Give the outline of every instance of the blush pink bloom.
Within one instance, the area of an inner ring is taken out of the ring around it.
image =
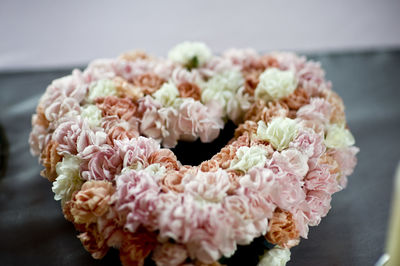
[[[186,259],[188,255],[186,248],[182,245],[165,242],[167,243],[157,245],[153,252],[152,258],[155,262],[157,266],[166,266],[181,265]]]
[[[113,65],[115,59],[98,59],[93,61],[92,61],[84,71],[83,76],[86,82],[89,83],[97,81],[103,79],[111,79],[115,77],[116,76]]]
[[[232,61],[227,58],[218,57],[214,57],[207,61],[205,65],[201,66],[198,70],[201,75],[206,78],[209,78],[217,74],[229,71],[236,70],[234,69],[240,70],[240,67],[233,65]]]
[[[83,152],[78,155],[83,161],[81,165],[81,175],[83,179],[88,180],[102,180],[113,181],[116,175],[120,173],[122,169],[122,164],[123,162],[119,151],[108,145],[104,143],[104,145],[98,147],[98,150],[94,151],[91,147],[86,148]]]
[[[140,129],[140,133],[150,138],[161,141],[163,135],[162,132],[163,127],[163,123],[159,114],[158,111],[162,106],[150,96],[146,96],[138,100],[138,104],[137,115],[141,120]]]
[[[159,150],[160,146],[155,140],[148,138],[139,136],[141,137],[128,140],[129,139],[125,139],[120,141],[114,141],[116,147],[119,151],[119,155],[120,155],[123,161],[123,168],[131,166],[136,163],[141,163],[145,167],[149,165],[148,160],[151,154]]]
[[[144,74],[148,73],[152,73],[156,63],[154,60],[140,59],[138,59],[134,61],[128,61],[120,59],[118,59],[113,61],[113,70],[116,75],[121,77],[131,82],[137,77]]]
[[[213,104],[208,106],[204,105],[198,101],[194,101],[193,99],[185,99],[181,105],[179,111],[179,115],[177,123],[179,128],[181,132],[181,138],[184,140],[194,141],[199,135],[202,142],[210,142],[214,140],[219,135],[219,131],[223,128],[224,124],[221,118],[222,110],[218,106]]]
[[[223,53],[223,58],[229,59],[234,65],[238,65],[242,68],[250,67],[249,66],[254,64],[259,61],[259,54],[253,49],[228,49],[227,51]]]
[[[160,188],[152,175],[151,175],[145,171],[138,171],[132,170],[120,175],[116,179],[116,192],[114,195],[115,203],[117,210],[126,214],[126,219],[125,228],[131,232],[135,232],[141,224],[151,230],[156,229],[156,211],[159,201],[159,196]]]
[[[52,127],[56,127],[58,124],[60,119],[68,114],[71,117],[79,115],[81,111],[81,109],[78,101],[73,98],[64,98],[60,97],[53,102],[45,108],[44,113],[46,118],[50,123]]]
[[[178,123],[178,119],[179,115],[178,110],[172,107],[167,107],[165,108],[161,108],[158,112],[159,115],[161,119],[162,140],[162,145],[166,148],[171,148],[176,146],[179,139],[182,133],[182,131],[180,127],[179,129]]]
[[[161,239],[166,239],[171,238],[180,243],[184,243],[187,247],[190,258],[199,260],[205,263],[211,263],[219,259],[222,255],[230,257],[236,249],[236,243],[234,240],[234,235],[232,225],[232,219],[228,213],[223,209],[221,204],[210,203],[197,200],[190,194],[176,194],[171,192],[160,196],[159,215],[158,220],[160,233],[159,235]]]
[[[299,117],[306,120],[311,120],[319,122],[322,124],[327,124],[329,121],[331,116],[332,110],[331,104],[326,100],[322,98],[311,98],[310,103],[301,107],[297,112],[297,117]]]
[[[31,154],[37,156],[42,152],[44,148],[51,139],[52,135],[48,133],[47,129],[45,127],[38,125],[33,125],[32,130],[29,136],[29,140],[30,150]]]
[[[196,175],[188,174],[185,175],[182,180],[182,184],[185,188],[185,192],[191,193],[196,196],[199,196],[204,199],[208,201],[215,202],[219,202],[223,200],[231,186],[229,176],[225,170],[219,169],[215,172],[206,172],[198,171]]]
[[[58,150],[59,154],[70,154],[75,155],[78,153],[82,152],[90,146],[95,150],[99,150],[96,147],[100,146],[106,142],[106,134],[102,131],[93,131],[80,116],[73,119],[67,119],[61,120],[59,125],[54,132],[53,136],[54,140],[59,143]]]
[[[177,86],[178,86],[183,83],[194,83],[196,84],[201,79],[198,70],[194,69],[190,70],[190,71],[185,68],[183,68],[179,66],[180,67],[176,67],[173,71],[171,77],[172,82]]]
[[[349,176],[353,171],[357,162],[356,154],[359,152],[359,148],[352,146],[348,147],[336,149],[331,149],[327,151],[329,155],[332,155],[339,165],[341,170],[340,185],[342,188],[346,187],[347,183],[347,176]]]
[[[318,225],[320,222],[322,217],[326,216],[331,207],[330,203],[331,201],[331,195],[325,191],[313,190],[314,191],[309,191],[307,194],[306,201],[308,205],[309,209],[309,212],[307,213],[309,220],[309,225],[314,226]]]
[[[233,220],[232,227],[234,231],[234,237],[236,242],[241,245],[247,245],[253,241],[253,239],[266,233],[268,228],[268,217],[261,217],[258,219],[253,218],[253,213],[252,207],[255,206],[250,204],[252,199],[243,194],[238,194],[230,196],[224,198],[223,207],[229,214]]]
[[[277,151],[273,153],[272,158],[267,164],[272,168],[276,167],[280,169],[278,170],[284,172],[289,173],[295,176],[301,181],[307,173],[309,168],[307,163],[308,161],[308,156],[295,149],[288,149],[281,152]]]
[[[236,194],[241,195],[247,198],[249,208],[251,216],[253,220],[258,220],[272,217],[275,206],[270,196],[272,187],[273,187],[275,180],[274,173],[270,170],[265,168],[257,167],[252,167],[248,172],[248,174],[240,178],[239,181],[240,186]]]
[[[324,137],[322,133],[317,134],[313,129],[307,129],[303,128],[305,129],[300,129],[297,135],[293,141],[289,145],[289,147],[298,150],[307,156],[311,159],[317,159],[325,152],[326,148],[324,141]]]
[[[114,145],[114,140],[130,139],[139,137],[139,121],[135,116],[127,121],[122,120],[117,117],[119,116],[107,116],[102,118],[101,125],[104,130],[107,134],[107,144]]]
[[[331,166],[326,164],[324,165],[320,165],[310,171],[307,175],[305,179],[305,188],[309,190],[319,190],[324,191],[330,194],[332,194],[340,190],[340,186],[339,188],[336,178],[336,175],[330,173]]]

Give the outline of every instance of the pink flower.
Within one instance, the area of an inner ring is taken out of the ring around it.
[[[227,192],[231,186],[228,174],[225,170],[219,169],[215,172],[206,172],[198,171],[196,175],[186,174],[182,180],[182,184],[185,188],[185,192],[191,193],[196,196],[199,196],[208,201],[216,202],[220,202],[227,194]]]
[[[234,65],[238,65],[243,68],[245,68],[253,64],[259,60],[259,54],[253,49],[229,49],[223,53],[223,58],[229,59]]]
[[[149,138],[141,137],[128,140],[126,139],[114,142],[116,147],[119,151],[119,153],[123,161],[123,167],[128,167],[136,163],[141,163],[145,168],[148,164],[148,160],[150,156],[153,152],[158,151],[160,148],[159,144],[154,140]]]
[[[209,78],[217,74],[222,73],[226,71],[231,71],[235,69],[241,70],[240,69],[240,67],[236,66],[233,65],[232,61],[227,58],[218,57],[214,57],[207,61],[205,65],[201,66],[198,70],[201,75],[206,78]]]
[[[282,173],[279,175],[275,175],[275,179],[271,186],[270,195],[272,202],[282,209],[285,210],[290,210],[294,208],[298,208],[301,202],[305,200],[305,193],[302,188],[303,182],[300,182],[297,177],[291,174]]]
[[[66,98],[60,97],[46,107],[44,113],[46,118],[50,123],[54,123],[55,126],[57,126],[60,119],[61,118],[68,114],[72,117],[77,115],[80,114],[81,110],[80,106],[78,101],[73,98]]]
[[[135,117],[130,119],[126,121],[120,119],[116,116],[108,116],[102,118],[101,126],[107,134],[107,144],[114,145],[114,140],[130,139],[139,137],[139,120]]]
[[[148,60],[138,59],[134,61],[129,61],[118,59],[114,60],[112,64],[115,75],[119,76],[129,81],[133,81],[134,79],[140,75],[142,75],[148,73],[152,73],[154,68],[156,64],[156,62],[152,60]]]
[[[158,111],[162,106],[150,96],[146,96],[138,100],[138,107],[137,111],[138,115],[141,119],[140,129],[140,133],[150,138],[158,140],[162,140],[162,133],[163,123],[159,114]]]
[[[305,187],[309,190],[319,190],[324,191],[330,194],[332,194],[340,190],[340,189],[336,180],[336,176],[335,174],[331,174],[330,171],[331,166],[327,165],[318,165],[318,166],[310,171],[305,178]]]
[[[254,211],[253,207],[258,205],[251,205],[253,198],[247,196],[243,194],[229,196],[224,198],[223,207],[229,214],[232,218],[233,222],[232,227],[234,231],[234,237],[236,242],[241,245],[248,245],[255,238],[266,233],[268,228],[268,217],[261,217],[261,214],[259,219],[254,219]],[[271,208],[267,208],[267,212],[269,212]]]
[[[295,175],[301,181],[307,173],[309,168],[307,162],[308,162],[308,158],[306,155],[295,149],[288,149],[281,152],[277,151],[273,153],[271,161],[268,163],[270,167],[278,167],[281,171]]]
[[[359,148],[352,146],[353,147],[348,147],[336,149],[332,149],[328,150],[328,154],[333,155],[334,159],[336,160],[340,167],[342,176],[340,178],[340,183],[341,187],[345,187],[347,183],[347,176],[348,176],[353,173],[354,168],[357,163],[357,159],[355,155],[359,152]]]
[[[177,194],[170,192],[160,196],[158,211],[159,212],[158,221],[160,233],[159,235],[161,239],[166,239],[171,238],[180,243],[186,244],[190,258],[196,258],[205,263],[211,263],[219,259],[222,254],[228,257],[232,255],[236,248],[232,226],[231,227],[232,219],[228,213],[223,209],[221,204],[210,203],[197,200],[190,194]]]
[[[275,180],[274,173],[270,170],[265,168],[257,167],[252,167],[248,172],[248,174],[240,178],[239,182],[240,186],[237,192],[238,195],[242,195],[247,198],[250,212],[252,219],[257,220],[272,217],[273,212],[276,206],[274,204],[270,196],[272,187]]]
[[[300,151],[311,159],[317,159],[325,152],[326,148],[324,142],[324,137],[322,133],[318,134],[313,131],[315,130],[309,129],[304,129],[302,128],[298,133],[296,137],[289,145],[290,148],[292,148],[296,149]]]
[[[197,101],[195,101],[192,99],[185,99],[181,105],[179,110],[178,127],[182,133],[181,134],[183,140],[189,140],[194,141],[199,135],[202,142],[210,142],[216,138],[219,134],[220,129],[222,129],[224,125],[221,116],[221,109],[216,105],[212,105],[206,106]]]
[[[171,76],[172,82],[178,86],[179,85],[183,83],[194,83],[196,84],[200,79],[200,75],[198,71],[199,70],[194,69],[190,70],[190,71],[185,68],[178,66],[173,71]]]
[[[186,259],[188,255],[187,252],[186,248],[182,245],[170,243],[166,243],[157,245],[157,246],[153,252],[152,258],[158,266],[166,266],[179,265],[183,263]]]
[[[331,199],[331,195],[325,191],[313,190],[314,191],[309,191],[307,194],[306,201],[308,205],[309,209],[309,213],[305,213],[308,215],[310,221],[309,222],[310,225],[315,226],[319,224],[320,222],[322,217],[326,216],[331,207],[330,205]]]
[[[157,184],[153,176],[145,171],[139,171],[131,170],[117,177],[116,182],[116,192],[114,195],[116,207],[118,211],[123,212],[127,214],[126,219],[125,228],[131,232],[135,232],[138,227],[142,225],[152,230],[156,229],[156,219],[157,217],[155,212],[158,205],[160,188]]]
[[[101,146],[94,153],[90,146],[78,155],[83,161],[81,168],[81,175],[83,179],[88,180],[105,180],[112,181],[115,179],[115,175],[120,173],[122,169],[122,159],[119,152],[109,145],[105,144]]]
[[[322,98],[310,98],[310,103],[301,107],[297,112],[297,117],[299,117],[306,120],[311,120],[319,122],[322,124],[326,124],[329,122],[332,111],[332,108],[330,103],[326,100]]]
[[[162,140],[162,145],[167,148],[171,148],[176,146],[182,132],[178,125],[178,118],[179,114],[177,110],[175,108],[171,107],[167,107],[165,108],[161,108],[158,112],[159,115],[161,119],[161,127],[163,139]]]
[[[33,125],[32,130],[29,137],[30,150],[31,154],[36,156],[40,155],[40,154],[49,141],[51,140],[52,136],[53,135],[49,134],[45,127],[38,125]]]
[[[91,130],[84,120],[78,117],[70,120],[67,119],[61,120],[59,125],[56,129],[53,135],[54,140],[59,143],[58,150],[59,154],[71,154],[76,155],[76,154],[84,151],[88,146],[92,146],[94,148],[101,145],[105,143],[106,139],[106,134],[101,131],[95,131]]]
[[[97,81],[103,79],[111,79],[115,77],[116,75],[114,71],[113,65],[115,59],[99,59],[91,62],[85,70],[84,69],[83,75],[87,83],[89,83]]]

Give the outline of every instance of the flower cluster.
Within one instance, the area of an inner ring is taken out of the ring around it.
[[[74,70],[71,75],[53,81],[43,95],[33,116],[30,143],[32,154],[37,155],[45,168],[41,174],[51,181],[55,199],[61,201],[65,217],[72,222],[80,233],[78,237],[94,258],[102,258],[110,247],[119,249],[121,261],[124,265],[143,265],[147,257],[153,259],[157,265],[219,265],[218,259],[231,257],[240,245],[248,245],[256,238],[262,237],[275,246],[263,256],[259,265],[284,264],[290,259],[289,249],[299,243],[300,237],[307,238],[309,226],[316,226],[329,211],[332,194],[344,188],[355,166],[358,149],[346,124],[342,100],[331,89],[331,84],[324,79],[324,73],[319,64],[290,53],[275,53],[261,55],[250,49],[243,50],[231,49],[219,56],[214,56],[204,43],[186,42],[172,49],[167,58],[157,58],[138,51],[126,53],[115,59],[95,60],[84,71]],[[209,160],[197,166],[182,165],[171,150],[180,140],[212,142],[229,119],[238,125],[232,140]]]

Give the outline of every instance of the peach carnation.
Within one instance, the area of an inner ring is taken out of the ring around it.
[[[133,81],[134,85],[140,88],[145,95],[150,94],[152,94],[162,87],[161,86],[164,82],[164,80],[155,74],[150,73],[146,73],[136,77]]]
[[[101,259],[105,256],[109,249],[104,238],[100,232],[98,230],[96,224],[92,224],[85,228],[85,232],[82,233],[77,236],[80,240],[85,249],[91,254],[93,258],[97,259]]]
[[[152,258],[156,263],[157,266],[162,266],[179,265],[183,263],[186,259],[188,255],[187,252],[186,248],[182,245],[167,242],[163,244],[158,244],[153,253]]]
[[[171,169],[176,170],[179,168],[177,159],[175,155],[171,150],[167,149],[161,149],[159,150],[154,152],[150,155],[148,160],[150,165],[151,164],[158,163],[162,166],[163,166],[167,169]]]
[[[70,211],[74,219],[74,223],[88,224],[96,222],[97,218],[105,214],[109,208],[111,197],[114,192],[114,189],[112,183],[105,181],[86,181],[82,186],[80,191],[74,194],[74,196],[72,199],[73,204],[72,205]]]
[[[58,143],[57,142],[52,140],[52,141],[48,142],[41,154],[40,159],[41,162],[45,168],[41,172],[41,176],[46,177],[49,181],[53,181],[55,180],[57,176],[56,169],[56,165],[62,158],[57,152]]]
[[[291,248],[299,243],[299,233],[297,229],[296,230],[296,225],[290,212],[281,210],[282,209],[277,208],[269,222],[268,231],[266,238],[268,242],[274,244],[287,248]]]
[[[103,116],[111,116],[115,115],[122,119],[126,120],[127,121],[132,118],[135,114],[136,108],[137,108],[133,103],[131,99],[127,98],[119,98],[115,96],[106,96],[108,97],[101,98],[97,98],[96,100],[96,104],[98,108],[103,111],[102,112]]]
[[[201,97],[201,89],[194,83],[187,82],[183,82],[178,85],[178,87],[177,87],[180,94],[180,97],[185,98],[192,98],[197,101],[199,101]]]

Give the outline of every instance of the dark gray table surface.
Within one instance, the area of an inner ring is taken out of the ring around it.
[[[359,162],[345,190],[334,195],[331,210],[318,227],[312,227],[307,240],[303,239],[298,247],[292,248],[292,261],[287,265],[373,265],[382,253],[386,235],[394,172],[400,157],[400,75],[400,49],[391,51],[355,52],[309,55],[310,57],[320,61],[327,73],[327,78],[333,82],[333,87],[344,100],[349,125],[361,150],[358,156]],[[102,261],[96,261],[83,249],[72,225],[63,218],[59,202],[54,201],[50,183],[38,175],[41,169],[36,159],[29,154],[28,137],[31,117],[40,96],[48,84],[54,79],[70,73],[70,69],[65,70],[32,71],[0,73],[0,124],[4,131],[8,144],[8,159],[5,172],[0,179],[0,265],[118,265],[117,252],[110,252]]]

